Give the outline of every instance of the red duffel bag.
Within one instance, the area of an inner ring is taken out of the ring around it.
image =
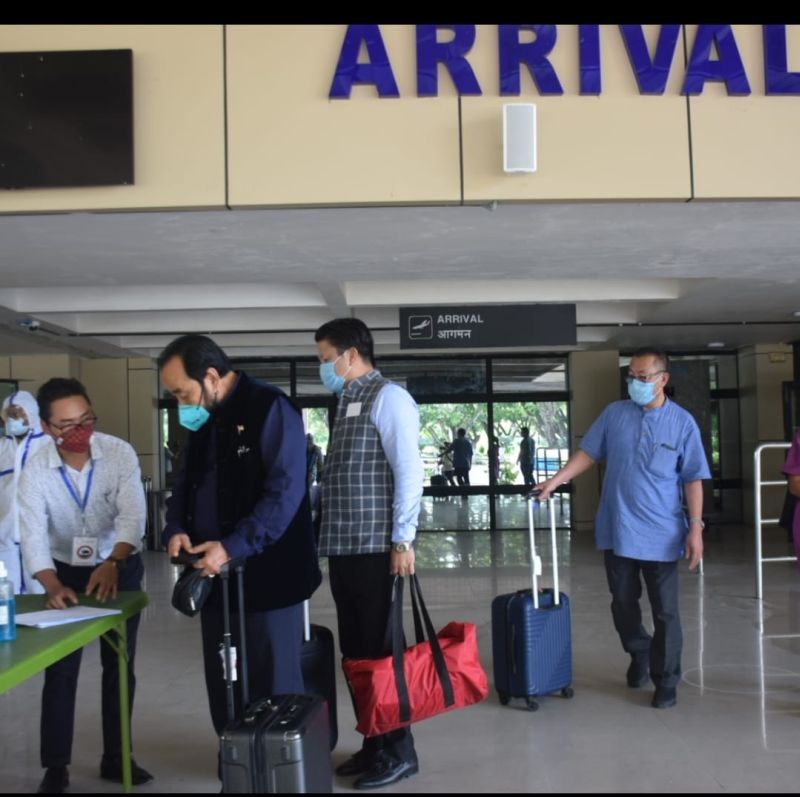
[[[410,582],[416,643],[404,649],[402,619],[403,577],[395,576],[386,637],[386,647],[392,654],[382,658],[343,659],[343,668],[355,705],[358,722],[356,730],[366,736],[379,735],[444,712],[477,703],[488,695],[487,677],[480,663],[475,623],[451,622],[435,633],[420,590],[416,575],[411,575]]]

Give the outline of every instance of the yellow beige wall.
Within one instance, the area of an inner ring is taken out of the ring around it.
[[[764,54],[761,25],[733,25],[733,30],[752,93],[746,97],[728,97],[724,84],[708,81],[702,94],[689,99],[694,166],[695,196],[700,199],[779,198],[800,196],[800,161],[797,157],[797,131],[800,124],[800,99],[796,96],[764,96]],[[790,71],[798,71],[799,50],[794,46],[800,35],[800,25],[787,26],[788,67]],[[689,45],[694,41],[696,26],[686,26]]]
[[[66,49],[131,48],[134,52],[135,186],[0,192],[0,212],[108,209],[235,207],[512,201],[767,198],[800,197],[800,159],[795,158],[795,131],[800,128],[800,102],[796,96],[765,96],[762,25],[735,25],[733,29],[753,94],[729,97],[723,84],[708,80],[701,95],[689,98],[680,94],[686,70],[685,42],[679,39],[663,96],[641,96],[617,25],[600,26],[602,93],[598,96],[579,95],[578,25],[557,25],[557,43],[548,57],[565,91],[562,96],[540,96],[526,67],[522,67],[520,97],[499,96],[497,25],[476,25],[476,40],[468,57],[484,95],[459,98],[445,68],[439,65],[439,95],[417,98],[415,26],[379,26],[401,97],[379,99],[373,85],[354,85],[350,99],[328,99],[346,25],[194,26],[65,26],[0,26],[0,51]],[[535,174],[505,174],[502,170],[502,105],[507,102],[533,102],[537,104],[538,170]],[[787,26],[789,70],[800,71],[799,26]],[[660,26],[643,27],[651,54],[654,50]],[[693,47],[697,25],[683,29],[688,53]]]
[[[134,69],[134,186],[120,186],[0,191],[0,212],[105,209],[140,209],[225,206],[225,184],[223,42],[221,26],[189,25],[169,25],[113,26],[91,25],[24,26],[0,25],[0,52],[43,50],[132,49]]]
[[[499,96],[499,57],[497,26],[480,25],[477,34],[474,57],[470,58],[485,96],[463,98],[464,185],[465,201],[552,199],[684,199],[690,195],[690,166],[686,100],[679,95],[684,72],[684,60],[679,43],[664,96],[640,96],[618,26],[601,26],[600,45],[602,72],[602,93],[598,96],[579,96],[578,25],[557,26],[557,41],[549,59],[565,92],[559,96],[539,96],[527,68],[521,70],[520,97]],[[529,174],[507,174],[503,172],[502,105],[515,102],[535,102],[537,119],[537,172]],[[645,26],[646,37],[652,49],[660,26]]]
[[[77,377],[86,388],[98,419],[97,430],[117,436],[131,443],[139,456],[143,476],[151,476],[155,490],[160,486],[157,396],[158,392],[157,373],[154,362],[148,358],[108,359],[86,359],[63,355],[27,355],[0,358],[0,379],[16,379],[20,389],[27,390],[35,396],[40,386],[51,377]]]
[[[3,373],[3,377],[17,380],[19,389],[25,390],[35,395],[41,385],[52,377],[79,377],[79,363],[78,359],[69,355],[57,355],[24,355],[1,358],[9,363],[7,373]]]
[[[99,419],[97,426],[99,431],[117,436],[131,443],[139,456],[143,476],[153,477],[154,489],[159,486],[158,444],[157,377],[154,363],[148,358],[130,358],[126,359],[80,359],[80,377],[92,400],[93,407]]]
[[[763,442],[783,442],[782,382],[793,380],[792,347],[784,344],[760,344],[739,350],[740,418],[742,457],[743,522],[751,524],[754,518],[753,501],[754,489],[753,478],[755,449]],[[762,456],[762,480],[782,480],[781,467],[786,454],[784,450],[766,450]],[[762,490],[762,516],[774,518],[779,516],[786,490],[781,487],[767,487]]]
[[[262,205],[433,202],[459,202],[458,99],[453,89],[434,99],[416,97],[415,34],[414,26],[381,26],[384,40],[401,95],[399,99],[378,99],[374,86],[355,86],[349,101],[327,99],[346,26],[229,26],[227,39],[229,135],[230,205]]]
[[[570,408],[571,443],[570,454],[574,453],[579,447],[582,439],[591,425],[605,407],[611,402],[619,399],[619,352],[615,350],[571,352],[568,359],[569,381],[571,395]],[[574,480],[571,515],[572,519],[572,528],[578,531],[593,531],[594,519],[599,502],[601,484],[599,467],[595,466]]]

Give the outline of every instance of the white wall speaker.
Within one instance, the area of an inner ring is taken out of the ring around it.
[[[537,168],[536,147],[536,105],[529,103],[509,103],[503,105],[503,137],[504,171],[508,173],[521,172],[535,172]]]

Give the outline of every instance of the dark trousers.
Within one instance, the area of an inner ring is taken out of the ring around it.
[[[523,476],[525,486],[531,486],[534,484],[533,471],[533,463],[526,463],[522,462],[520,465],[520,469]]]
[[[301,603],[279,609],[245,613],[249,697],[251,701],[276,694],[303,694],[304,686],[301,665],[301,653],[303,642],[303,605]],[[201,611],[201,627],[206,686],[213,725],[218,736],[228,723],[226,689],[220,647],[224,636],[223,614],[218,608],[207,605]],[[236,675],[241,678],[241,651],[238,612],[231,615],[231,642],[237,649]],[[242,714],[240,679],[234,685],[235,716],[239,718]],[[232,579],[231,588],[235,587],[235,579]]]
[[[351,658],[381,657],[391,652],[384,649],[384,639],[391,601],[391,590],[394,577],[389,573],[390,553],[329,556],[329,570],[331,591],[336,605],[341,655]],[[375,754],[382,750],[397,760],[412,761],[416,759],[413,737],[409,726],[374,737],[365,737],[362,746],[365,751]]]
[[[454,472],[459,485],[462,486],[470,486],[469,475],[469,468],[455,468]]]
[[[645,655],[649,650],[650,676],[656,686],[675,687],[680,679],[681,669],[682,634],[679,613],[678,576],[678,563],[637,560],[618,556],[607,549],[604,553],[606,571],[612,598],[611,608],[615,626],[625,650],[633,655]],[[642,591],[640,573],[644,578],[654,622],[654,635],[650,637],[641,622],[641,611],[639,603]]]
[[[77,684],[83,649],[79,649],[46,669],[42,697],[40,736],[40,758],[43,767],[57,767],[70,765],[74,730],[74,719]],[[101,702],[104,756],[115,757],[121,756],[118,659],[117,652],[101,637],[100,648],[102,671]],[[74,590],[80,597],[84,592],[94,567],[76,567],[56,561],[56,573],[61,583]],[[119,573],[118,591],[140,591],[144,570],[141,557],[136,553],[127,559],[125,568]],[[127,640],[129,707],[132,714],[135,691],[134,663],[137,631],[140,617],[138,612],[126,622]]]

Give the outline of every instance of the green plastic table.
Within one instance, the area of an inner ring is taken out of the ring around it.
[[[100,603],[95,598],[79,595],[80,605],[121,609],[120,614],[43,629],[17,626],[17,638],[13,642],[0,642],[0,695],[17,685],[102,635],[118,654],[123,788],[124,793],[132,790],[131,775],[129,707],[127,659],[126,621],[148,604],[147,595],[141,591],[119,592],[116,599]],[[16,613],[44,610],[44,595],[24,595],[16,597]]]

